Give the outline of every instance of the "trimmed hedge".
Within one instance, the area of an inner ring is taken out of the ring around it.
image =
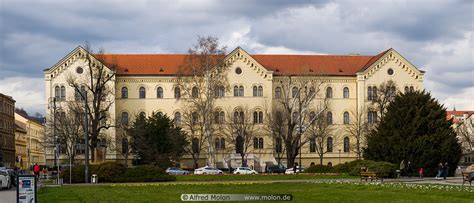
[[[368,160],[357,160],[350,162],[346,163],[337,165],[333,167],[325,165],[318,165],[312,166],[306,169],[305,168],[305,172],[310,173],[345,173],[352,176],[359,176],[362,167],[366,167],[369,171],[376,172],[378,176],[387,177],[395,177],[397,168],[396,165],[388,162],[379,162]]]
[[[98,165],[90,165],[89,169],[90,171],[89,173],[92,177],[92,174],[97,174],[99,182],[154,182],[171,181],[175,181],[176,178],[165,173],[165,171],[155,166],[146,165],[138,166],[134,168],[128,168],[123,164],[115,162],[105,162]],[[85,165],[77,165],[72,168],[72,183],[84,183],[85,175]],[[69,168],[68,168],[62,172],[60,176],[64,181],[64,183],[69,183]]]
[[[165,171],[158,167],[149,165],[141,165],[134,168],[130,168],[124,173],[119,176],[115,177],[112,182],[158,182],[175,181],[177,177],[168,175]]]

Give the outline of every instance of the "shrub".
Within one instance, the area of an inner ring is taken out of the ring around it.
[[[97,174],[100,182],[110,182],[116,177],[126,172],[127,168],[125,165],[117,162],[105,162],[97,166],[95,170],[94,169],[94,174]],[[93,174],[92,172],[91,175]]]
[[[124,173],[119,176],[116,177],[111,181],[116,182],[158,182],[175,181],[176,177],[166,174],[165,171],[158,167],[149,165],[142,165],[134,168],[130,168]]]
[[[333,169],[334,172],[345,173],[352,176],[358,176],[360,173],[361,168],[363,167],[367,168],[368,171],[376,172],[378,176],[387,177],[393,177],[395,176],[395,172],[397,169],[396,165],[388,162],[382,162],[380,161],[378,162],[370,160],[357,160],[355,161],[349,162],[344,164],[336,165]]]
[[[305,169],[305,172],[308,173],[329,173],[334,172],[333,167],[325,165],[314,165],[312,166],[311,166]]]
[[[72,183],[84,183],[85,181],[85,166],[83,165],[77,165],[72,167],[72,173],[71,175]],[[61,172],[60,177],[63,178],[64,183],[69,183],[69,167],[62,171]],[[89,168],[89,175],[90,175],[94,174],[98,166],[96,165],[90,165]]]

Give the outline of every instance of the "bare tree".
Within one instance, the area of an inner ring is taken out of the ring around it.
[[[469,152],[474,150],[474,133],[472,127],[470,127],[468,126],[472,124],[468,122],[471,120],[469,119],[470,118],[466,119],[461,123],[457,126],[456,131],[457,135],[460,139],[463,149],[464,152]],[[471,118],[474,115],[470,115]]]
[[[220,96],[220,92],[228,89],[227,77],[226,74],[227,70],[224,63],[225,53],[225,47],[221,47],[217,38],[209,36],[210,37],[198,37],[197,43],[193,47],[188,50],[188,55],[185,59],[183,64],[178,71],[178,78],[176,86],[182,90],[183,98],[186,101],[185,106],[191,106],[198,114],[204,137],[208,143],[208,164],[212,166],[216,166],[215,157],[215,150],[212,143],[214,135],[215,128],[212,122],[212,117],[215,107],[215,102]]]
[[[198,168],[198,162],[201,157],[203,151],[208,143],[209,139],[208,134],[205,133],[205,130],[202,117],[199,116],[197,110],[191,106],[182,109],[179,119],[176,114],[174,119],[175,125],[181,126],[187,133],[191,140],[191,144],[186,146],[185,151],[192,156],[194,169]]]
[[[56,143],[58,143],[60,147],[60,151],[64,152],[69,158],[71,163],[75,163],[75,157],[79,154],[78,151],[82,150],[80,146],[81,142],[84,138],[83,123],[83,118],[84,116],[83,109],[74,102],[68,102],[66,106],[56,111],[56,115],[54,115],[52,111],[49,115],[51,116],[47,123],[48,129],[54,129],[57,137],[50,136],[46,136],[43,145],[48,148],[54,148]],[[54,120],[56,121],[54,126]]]
[[[302,147],[304,143],[302,137],[312,122],[309,118],[311,105],[322,86],[322,80],[318,77],[310,76],[312,77],[296,76],[289,76],[279,79],[280,83],[277,88],[280,88],[280,98],[277,98],[277,104],[276,109],[281,110],[286,122],[284,125],[287,132],[283,134],[285,146],[287,162],[287,167],[292,167],[301,147]]]
[[[108,112],[113,104],[115,99],[113,98],[114,92],[115,64],[110,62],[114,60],[106,60],[106,56],[102,50],[95,54],[87,42],[85,46],[86,53],[81,54],[82,59],[85,61],[85,65],[84,69],[85,77],[78,78],[71,75],[67,76],[67,82],[69,86],[73,87],[78,98],[85,99],[87,93],[87,105],[84,105],[87,110],[89,125],[89,138],[90,142],[88,145],[91,151],[91,161],[95,162],[95,150],[98,146],[98,142],[102,136],[103,131],[113,127],[110,121]]]
[[[247,106],[242,108],[238,107],[235,111],[227,110],[227,116],[225,124],[221,126],[225,127],[222,131],[227,139],[230,146],[234,146],[229,149],[235,149],[235,152],[241,156],[241,166],[246,167],[247,165],[247,158],[248,154],[252,152],[252,146],[254,143],[254,139],[258,131],[256,126],[258,123],[259,118],[258,112],[255,119],[252,113]]]
[[[395,97],[397,93],[397,87],[396,83],[392,80],[388,80],[388,81],[382,83],[377,87],[372,87],[372,93],[369,92],[369,101],[370,100],[372,101],[372,105],[369,109],[376,112],[377,119],[376,120],[381,122],[383,119],[386,112],[388,106],[390,102],[392,102]],[[372,95],[372,99],[370,99],[370,98]]]
[[[351,140],[355,140],[353,141],[350,147],[351,151],[352,151],[357,154],[357,158],[359,161],[362,157],[362,150],[365,146],[367,137],[373,127],[373,125],[369,124],[366,119],[367,111],[365,107],[363,107],[363,108],[356,112],[352,111],[350,111],[351,118],[352,118],[349,124],[345,125],[345,132],[350,135],[349,136]]]
[[[271,111],[267,111],[266,114],[266,128],[267,132],[269,132],[272,138],[273,150],[274,155],[279,166],[281,163],[282,158],[285,154],[285,146],[283,142],[285,138],[285,133],[287,132],[285,127],[286,119],[282,114],[282,112],[275,108],[272,108]]]
[[[323,163],[324,155],[329,152],[332,152],[335,146],[339,143],[336,135],[333,134],[334,128],[332,121],[332,114],[330,114],[328,103],[328,100],[324,100],[318,102],[316,111],[313,111],[310,116],[312,121],[309,126],[308,131],[308,138],[304,142],[310,142],[310,148],[314,148],[314,151],[318,154],[320,161],[320,165],[324,164]]]

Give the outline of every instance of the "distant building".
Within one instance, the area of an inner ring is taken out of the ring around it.
[[[21,149],[17,153],[17,162],[20,155],[23,163],[22,167],[24,168],[35,164],[44,165],[46,164],[45,157],[45,149],[44,145],[45,135],[45,128],[44,124],[40,122],[36,119],[25,114],[15,113],[15,123],[20,131],[20,132],[16,133],[16,144],[17,149]],[[26,131],[26,134],[22,132],[21,131]],[[26,154],[24,153],[26,149]]]
[[[15,139],[16,159],[16,166],[21,169],[23,170],[28,169],[27,160],[28,156],[27,145],[27,132],[23,125],[19,124],[15,119]]]
[[[447,119],[452,119],[453,123],[453,127],[457,133],[458,139],[461,143],[462,148],[463,150],[463,154],[461,158],[460,163],[464,165],[469,165],[474,163],[474,111],[447,111]]]
[[[14,130],[15,126],[14,124],[14,120],[15,100],[12,99],[12,97],[0,93],[0,166],[11,168],[15,166],[15,137]]]

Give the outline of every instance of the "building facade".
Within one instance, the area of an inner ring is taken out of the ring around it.
[[[455,110],[451,111],[447,111],[447,119],[452,119],[453,123],[452,127],[453,127],[461,144],[462,150],[462,155],[460,160],[460,164],[469,165],[474,163],[474,111],[458,111]]]
[[[29,117],[30,116],[20,114],[15,112],[15,123],[20,131],[16,134],[17,162],[20,156],[21,157],[22,167],[25,169],[37,163],[39,165],[46,165],[45,152],[45,125],[34,119]]]
[[[355,116],[372,104],[373,88],[390,80],[395,82],[397,91],[423,90],[424,73],[391,48],[375,56],[342,55],[252,55],[239,47],[225,56],[226,72],[228,85],[216,101],[216,111],[230,114],[242,108],[248,109],[256,115],[258,132],[255,141],[246,157],[249,161],[247,165],[263,168],[267,165],[276,163],[275,156],[276,143],[266,128],[266,112],[271,112],[271,107],[277,103],[281,93],[281,84],[290,78],[298,80],[321,80],[316,100],[327,100],[333,130],[331,139],[327,141],[328,151],[324,156],[323,164],[338,164],[354,160],[357,156],[349,147],[354,141],[345,131],[346,125],[353,121]],[[121,123],[132,123],[136,115],[142,114],[149,115],[153,112],[160,111],[175,119],[182,116],[187,104],[181,97],[181,90],[177,87],[178,70],[187,55],[183,54],[107,54],[102,56],[101,63],[115,65],[110,71],[116,75],[110,82],[114,88],[115,94],[110,96],[114,99],[113,111],[109,112],[111,120]],[[46,101],[61,94],[66,102],[74,96],[74,90],[68,87],[66,77],[86,77],[83,70],[86,64],[80,57],[88,53],[79,46],[52,67],[45,70]],[[229,140],[223,140],[222,144],[215,144],[217,166],[226,167],[239,165],[238,156],[234,149],[229,149]],[[117,127],[104,131],[114,142],[115,146],[107,149],[106,159],[124,159],[117,151],[122,145],[121,135],[125,132]],[[301,156],[303,167],[314,163],[319,163],[319,158],[312,147],[310,142],[302,147]],[[185,155],[181,163],[182,167],[193,168],[189,155]],[[205,151],[199,166],[205,165],[207,159]],[[370,113],[365,113],[364,119],[372,119]],[[218,131],[215,138],[219,138]]]
[[[15,126],[14,118],[15,102],[12,98],[4,94],[0,93],[0,166],[4,167],[11,168],[15,166],[15,136],[14,132]]]

